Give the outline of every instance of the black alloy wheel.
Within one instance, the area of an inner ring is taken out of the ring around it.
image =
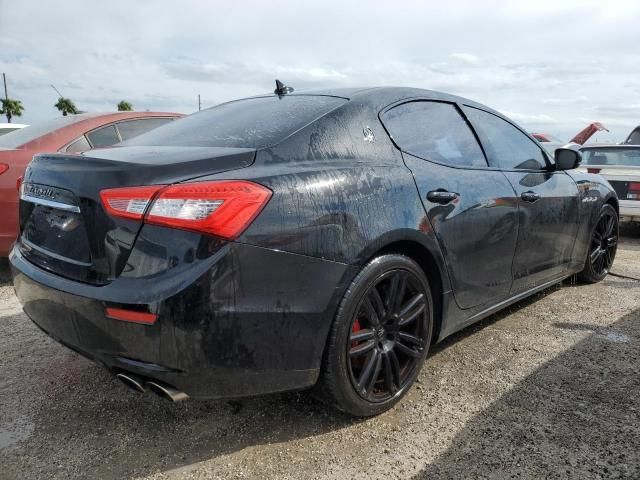
[[[605,204],[602,208],[591,238],[584,270],[579,275],[582,280],[588,283],[594,283],[602,280],[609,272],[614,261],[617,248],[618,238],[618,217],[614,208],[610,204]]]
[[[406,270],[397,269],[381,274],[365,293],[357,309],[351,324],[351,333],[346,346],[348,352],[350,377],[354,387],[363,398],[372,402],[380,402],[393,397],[399,391],[406,388],[414,370],[420,366],[426,344],[426,330],[428,325],[426,296],[416,275]]]
[[[401,255],[390,254],[378,257],[365,266],[352,283],[344,296],[329,337],[322,374],[316,389],[316,394],[346,412],[360,416],[376,415],[392,407],[408,390],[415,380],[426,357],[431,340],[433,319],[433,304],[429,284],[423,271],[413,260]]]

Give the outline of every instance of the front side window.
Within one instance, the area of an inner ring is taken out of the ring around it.
[[[454,105],[446,103],[425,101],[415,101],[400,105],[384,113],[382,120],[395,143],[405,152],[424,159],[458,167],[470,166],[479,167],[487,166],[484,155],[473,133]]]
[[[99,148],[111,146],[119,142],[120,140],[117,132],[114,125],[112,124],[87,133],[87,136],[93,147],[94,148]]]
[[[508,122],[493,114],[471,107],[464,106],[464,111],[474,126],[483,145],[491,166],[509,170],[515,169],[540,170],[546,167],[545,155],[539,146],[527,136]]]
[[[634,129],[627,139],[625,143],[635,145],[640,145],[640,127],[639,127],[635,129]]]

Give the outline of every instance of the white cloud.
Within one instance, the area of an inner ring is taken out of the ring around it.
[[[515,112],[510,112],[502,110],[501,113],[517,122],[522,122],[523,124],[534,125],[544,125],[557,124],[558,120],[548,115],[542,114],[527,114]]]
[[[480,59],[475,55],[467,53],[454,53],[449,56],[453,59],[457,60],[463,63],[466,63],[470,65],[476,65],[479,63]]]
[[[615,7],[597,0],[539,1],[532,5],[525,2],[454,0],[442,4],[431,2],[402,2],[402,9],[383,0],[348,2],[333,0],[298,2],[249,0],[226,3],[184,0],[180,4],[167,0],[112,1],[99,4],[77,0],[61,2],[0,0],[0,70],[7,73],[10,95],[22,100],[25,106],[24,122],[34,122],[57,114],[52,83],[85,110],[114,109],[118,100],[127,99],[137,108],[191,112],[196,108],[199,93],[206,107],[230,99],[272,91],[275,77],[299,89],[350,86],[387,85],[411,86],[442,90],[469,97],[502,111],[517,112],[513,118],[527,128],[540,128],[567,139],[584,126],[583,118],[609,122],[614,128],[612,135],[621,140],[640,120],[634,99],[640,94],[640,33],[637,28],[640,6],[637,1],[617,3]]]

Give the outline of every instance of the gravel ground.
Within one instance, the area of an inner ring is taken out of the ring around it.
[[[414,388],[397,408],[374,419],[355,420],[330,410],[303,394],[284,394],[235,402],[199,401],[171,404],[151,395],[139,396],[126,389],[103,370],[47,338],[28,321],[14,298],[6,263],[0,263],[0,479],[36,478],[177,479],[224,478],[370,478],[640,478],[640,281],[611,276],[598,285],[574,286],[569,282],[553,288],[461,332],[435,347]],[[619,248],[614,272],[640,279],[640,231],[631,229]]]

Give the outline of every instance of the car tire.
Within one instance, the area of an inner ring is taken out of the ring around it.
[[[582,271],[578,273],[578,279],[583,282],[591,284],[599,282],[605,278],[609,272],[615,258],[615,254],[617,249],[618,235],[618,216],[614,208],[609,204],[604,204],[600,211],[595,225],[591,233],[584,267]]]
[[[422,269],[410,258],[395,253],[376,257],[362,268],[344,295],[339,307],[327,341],[321,374],[314,391],[322,400],[351,415],[365,417],[379,414],[393,407],[407,392],[415,381],[426,358],[431,341],[433,326],[433,303],[429,283]]]

